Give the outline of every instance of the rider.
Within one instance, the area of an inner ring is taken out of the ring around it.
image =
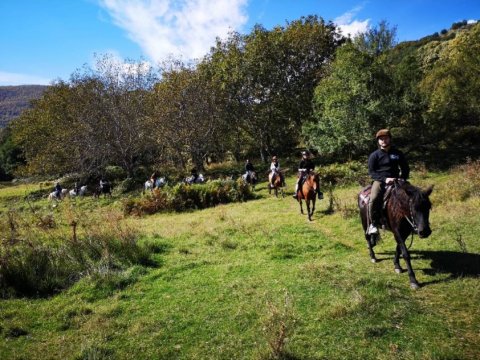
[[[61,197],[62,188],[60,184],[58,183],[60,182],[56,182],[55,185],[54,189],[55,195],[59,200]]]
[[[192,168],[191,171],[191,175],[192,183],[196,183],[197,180],[199,176],[196,168]]]
[[[248,158],[245,163],[245,176],[246,178],[250,177],[250,179],[252,178],[252,174],[255,170],[253,165]]]
[[[295,191],[293,195],[293,198],[297,199],[297,194],[299,189],[302,186],[306,176],[307,175],[312,171],[313,171],[315,167],[313,163],[310,159],[309,157],[309,153],[306,151],[302,151],[302,158],[298,166],[298,173],[297,180],[295,186]],[[318,195],[320,199],[320,191]]]
[[[155,172],[157,171],[153,172],[150,178],[150,180],[152,184],[152,189],[156,187],[158,176],[157,172]]]
[[[274,181],[277,175],[280,176],[281,181],[282,183],[282,187],[284,184],[284,180],[282,172],[280,170],[280,165],[278,161],[278,157],[274,155],[272,158],[272,161],[270,167],[270,172],[271,170],[270,177],[270,183],[271,187],[273,187]]]
[[[409,176],[409,166],[403,153],[395,147],[391,145],[391,132],[387,129],[381,129],[376,134],[376,140],[379,148],[370,154],[368,161],[368,166],[369,174],[373,180],[368,208],[370,216],[371,223],[367,231],[370,234],[377,234],[381,215],[383,198],[385,191],[386,185],[393,183],[395,179],[400,178],[407,180]]]
[[[100,187],[100,189],[104,190],[102,189],[106,186],[108,186],[108,181],[103,179],[104,178],[101,178],[99,183]]]

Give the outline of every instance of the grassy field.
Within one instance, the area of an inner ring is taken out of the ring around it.
[[[101,271],[84,276],[71,287],[53,296],[0,299],[0,358],[7,359],[320,359],[480,359],[480,216],[480,198],[472,195],[461,201],[453,190],[456,179],[454,175],[413,173],[412,183],[424,186],[435,183],[431,221],[433,233],[427,240],[415,238],[412,248],[413,265],[422,287],[417,292],[410,289],[407,274],[394,274],[393,263],[394,240],[391,234],[383,234],[383,241],[375,248],[380,262],[371,264],[356,208],[357,186],[336,188],[319,203],[312,222],[300,215],[298,205],[291,197],[277,198],[268,195],[265,182],[257,188],[258,199],[194,212],[158,214],[142,217],[126,217],[118,221],[142,234],[139,241],[150,244],[152,264],[133,265],[116,273]],[[95,201],[92,197],[77,201],[60,203],[53,211],[69,208],[79,213],[98,214],[121,208],[121,199]],[[29,209],[22,201],[24,193],[37,187],[0,187],[0,208],[2,217],[12,207],[28,213]],[[33,207],[49,211],[51,204],[38,199]],[[293,177],[286,181],[292,189]]]

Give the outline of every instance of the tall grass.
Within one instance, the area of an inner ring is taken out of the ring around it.
[[[32,213],[20,212],[12,209],[0,216],[0,297],[23,296],[44,296],[56,293],[72,284],[83,276],[121,270],[133,264],[149,264],[149,252],[146,246],[139,244],[140,232],[135,228],[120,221],[122,216],[119,212],[111,211],[90,216],[85,213],[79,215],[66,201],[58,211],[48,213],[30,212]]]

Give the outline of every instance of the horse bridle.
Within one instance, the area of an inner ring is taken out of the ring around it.
[[[419,230],[418,231],[418,226],[415,220],[413,207],[413,203],[411,199],[409,199],[410,217],[412,218],[409,218],[406,214],[405,218],[407,221],[411,226],[413,231],[418,234]]]

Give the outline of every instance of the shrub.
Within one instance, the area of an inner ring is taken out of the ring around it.
[[[202,184],[196,184],[192,185],[178,184],[172,187],[166,187],[155,190],[143,198],[132,198],[125,200],[123,205],[124,213],[135,215],[151,214],[162,211],[175,211],[179,212],[194,209],[202,209],[222,204],[245,201],[254,197],[249,186],[245,184],[240,180],[236,181],[230,180],[215,180]]]
[[[473,161],[469,159],[466,164],[458,166],[452,170],[455,175],[454,179],[448,183],[446,187],[437,194],[437,198],[448,200],[449,199],[464,201],[471,197],[480,197],[480,160]]]
[[[367,170],[367,165],[363,163],[356,161],[352,161],[347,163],[339,164],[333,164],[326,166],[322,167],[318,170],[322,184],[341,185],[345,185],[355,183],[359,183],[363,184],[368,177]]]

